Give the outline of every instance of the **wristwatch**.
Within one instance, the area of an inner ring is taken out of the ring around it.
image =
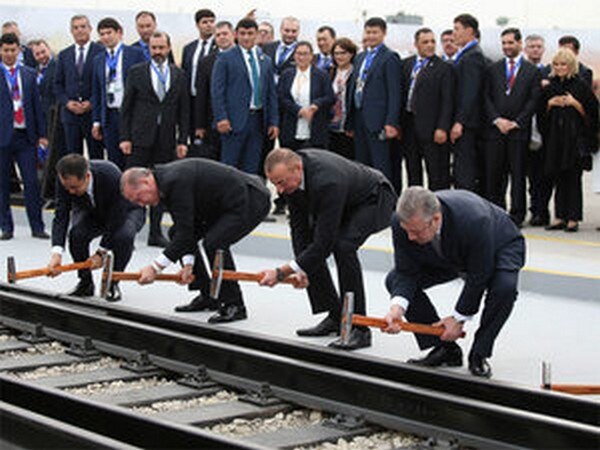
[[[282,282],[285,278],[286,275],[285,274],[278,266],[275,270],[276,272],[276,279],[278,282]]]

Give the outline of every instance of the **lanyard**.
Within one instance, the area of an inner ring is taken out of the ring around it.
[[[360,77],[363,82],[367,79],[368,71],[373,61],[379,50],[382,46],[384,44],[379,44],[378,46],[371,50],[367,52],[367,55],[366,55],[362,73],[361,73]]]
[[[159,81],[163,86],[166,92],[167,88],[167,83],[169,75],[170,72],[167,70],[165,71],[165,75],[163,75],[154,61],[151,61],[151,66],[153,70],[157,76]]]
[[[513,59],[514,63],[512,69],[510,67],[509,63],[506,59],[505,61],[505,67],[506,79],[508,83],[515,75],[522,62],[522,54],[518,59],[514,60]]]
[[[18,100],[19,96],[18,81],[18,77],[20,69],[20,63],[15,66],[14,74],[11,74],[10,70],[3,64],[1,64],[4,73],[11,87],[11,96],[14,100]]]
[[[45,72],[46,72],[48,66],[46,65],[45,67],[41,68],[37,74],[37,76],[36,80],[38,85],[40,85],[43,81],[45,76]]]
[[[112,58],[107,50],[106,54],[106,58],[105,56],[106,63],[109,67],[109,71],[110,81],[114,81],[116,78],[116,71],[120,54],[121,54],[123,48],[122,44]]]
[[[138,41],[140,45],[146,59],[146,60],[150,60],[151,58],[151,57],[148,44],[143,41],[141,39]]]
[[[479,40],[475,39],[470,42],[457,53],[455,58],[454,61],[454,65],[457,65],[459,61],[465,52],[471,48],[478,44],[478,41]]]
[[[296,43],[295,43],[288,46],[284,44],[283,47],[284,47],[282,51],[280,52],[279,57],[277,60],[278,64],[276,65],[282,65],[283,63],[286,59],[288,54],[296,47]]]
[[[430,58],[426,58],[422,59],[419,62],[418,58],[417,58],[413,67],[413,69],[410,77],[414,79],[421,69],[429,62]]]

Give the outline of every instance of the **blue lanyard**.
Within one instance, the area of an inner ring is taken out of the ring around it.
[[[478,41],[479,40],[475,39],[470,42],[458,52],[454,60],[454,65],[457,65],[459,61],[465,52],[478,44]]]
[[[20,63],[15,66],[14,74],[11,74],[7,67],[2,63],[1,66],[7,80],[8,80],[11,87],[11,97],[16,100],[18,97],[18,77],[20,69]]]
[[[296,47],[296,43],[293,44],[289,46],[285,46],[285,48],[281,51],[277,60],[277,65],[281,65],[285,61],[288,54]]]
[[[367,52],[367,55],[366,55],[362,73],[361,73],[360,77],[363,82],[367,79],[368,71],[373,62],[373,61],[379,50],[382,46],[384,44],[379,44],[378,46],[371,50]]]
[[[36,81],[39,86],[43,81],[45,76],[45,72],[46,72],[48,66],[46,64],[46,66],[40,69],[37,75]]]
[[[138,41],[141,47],[143,52],[146,59],[146,60],[150,60],[151,58],[151,57],[148,44],[143,41],[141,39]]]
[[[121,45],[115,55],[111,57],[107,49],[105,59],[109,69],[110,82],[116,79],[116,71],[120,54],[121,54],[123,47],[123,45]]]
[[[168,66],[167,69],[165,77],[158,68],[155,62],[151,60],[151,66],[153,70],[157,76],[159,81],[163,86],[165,88],[165,92],[167,89],[167,83],[169,75]]]
[[[414,78],[422,68],[423,67],[429,62],[430,58],[425,58],[419,61],[418,58],[417,58],[413,67],[412,74],[411,72],[411,77]]]
[[[506,81],[509,82],[513,77],[517,71],[521,64],[522,60],[522,54],[518,59],[514,61],[514,66],[513,64],[512,71],[508,62],[505,58],[505,65]]]

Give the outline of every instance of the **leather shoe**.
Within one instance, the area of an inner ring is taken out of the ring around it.
[[[115,282],[110,284],[105,300],[111,302],[117,302],[121,300],[122,299],[122,295],[121,291],[117,282]]]
[[[168,246],[169,242],[165,237],[161,235],[156,235],[158,236],[149,236],[147,243],[148,246],[152,246],[156,247],[165,248]]]
[[[32,232],[32,236],[33,238],[42,239],[50,239],[50,235],[46,232],[44,231],[38,231],[36,232]]]
[[[342,342],[341,338],[338,339],[328,344],[329,347],[335,348],[343,350],[352,350],[369,347],[371,346],[371,332],[369,328],[356,327],[351,330],[349,338],[347,343]]]
[[[406,362],[412,364],[429,367],[437,367],[441,366],[454,367],[462,366],[462,349],[455,343],[444,343],[436,347],[423,358],[414,359],[410,359]]]
[[[529,224],[529,225],[534,227],[543,226],[547,226],[549,223],[549,219],[541,216],[535,215],[530,219]]]
[[[329,316],[328,316],[313,327],[295,330],[298,336],[318,337],[323,336],[327,336],[331,334],[339,335],[340,330],[340,326],[339,322]]]
[[[484,357],[476,354],[469,354],[469,369],[472,374],[479,377],[490,378],[492,374],[491,366]]]
[[[0,240],[10,240],[14,237],[13,232],[2,232],[2,234],[0,236]]]
[[[193,299],[192,299],[190,303],[183,305],[176,306],[175,309],[176,312],[186,312],[209,311],[214,311],[218,309],[218,306],[216,301],[212,299],[204,297],[202,294],[200,294]]]
[[[208,321],[210,323],[226,323],[241,320],[247,319],[247,313],[245,307],[242,305],[230,304],[232,305],[223,305],[219,308],[218,312],[209,318]]]
[[[89,280],[80,279],[80,280],[74,289],[66,294],[72,296],[83,297],[94,296],[94,285],[93,281]]]
[[[566,226],[564,229],[565,232],[577,232],[579,229],[579,225],[578,223],[574,223],[576,224],[571,226]]]
[[[560,230],[565,229],[566,225],[567,224],[563,221],[562,221],[551,224],[545,227],[545,230],[549,231]]]

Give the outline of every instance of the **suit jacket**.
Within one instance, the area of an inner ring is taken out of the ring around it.
[[[142,40],[138,40],[131,44],[131,47],[138,48],[144,52],[144,47],[142,46],[141,41]],[[174,56],[172,51],[170,51],[168,55],[168,60],[169,64],[175,64]],[[151,60],[150,54],[146,55],[146,53],[144,53],[144,56],[147,61]],[[149,53],[149,48],[148,51]]]
[[[102,127],[106,126],[107,113],[106,90],[106,68],[105,64],[106,54],[106,50],[96,55],[93,64],[92,93],[92,121],[101,123]],[[145,62],[145,58],[143,53],[139,48],[135,48],[123,44],[122,57],[122,74],[124,87],[126,86],[129,69],[136,64]]]
[[[34,69],[37,67],[37,63],[33,54],[33,51],[27,46],[22,44],[21,49],[23,57],[22,62],[22,63],[27,66]]]
[[[197,71],[196,84],[197,94],[193,106],[196,110],[195,117],[195,128],[210,129],[213,122],[213,115],[211,101],[211,95],[210,90],[211,86],[212,72],[216,59],[220,56],[220,52],[216,51],[211,53],[203,59],[201,64]]]
[[[389,276],[390,294],[412,301],[418,290],[423,288],[418,280],[428,273],[453,273],[466,272],[465,283],[456,305],[456,311],[466,316],[475,314],[479,307],[483,293],[496,270],[518,271],[524,265],[525,253],[524,238],[507,213],[493,204],[471,192],[462,190],[442,190],[435,193],[441,203],[442,211],[441,247],[443,258],[438,255],[431,244],[421,245],[409,240],[406,232],[401,228],[397,213],[392,217],[392,230],[395,266]]]
[[[310,142],[314,147],[325,148],[327,144],[328,130],[328,126],[330,115],[330,109],[335,101],[335,97],[329,77],[325,72],[313,66],[310,70],[310,103],[319,107],[310,124]],[[296,68],[285,70],[279,79],[278,88],[278,92],[280,109],[281,131],[280,138],[281,142],[289,142],[295,139],[298,117],[301,106],[296,103],[291,94],[291,89],[297,72]]]
[[[411,99],[411,110],[413,115],[415,131],[419,140],[423,142],[432,142],[434,131],[440,129],[449,132],[452,124],[454,101],[454,74],[451,66],[438,57],[435,54],[419,72],[414,82],[413,91]],[[403,61],[402,91],[404,95],[402,109],[403,116],[407,113],[406,109],[411,75],[417,57],[413,56]]]
[[[399,126],[402,95],[400,82],[402,70],[400,58],[397,53],[382,44],[370,67],[363,87],[362,108],[362,114],[369,132],[376,133],[380,132],[385,125]],[[346,129],[351,130],[355,129],[354,119],[356,112],[354,99],[357,81],[360,76],[360,70],[367,53],[362,51],[356,58],[352,75],[349,81],[347,103],[347,124]]]
[[[44,77],[38,87],[41,99],[42,109],[44,113],[44,117],[47,118],[52,107],[56,102],[56,97],[54,91],[54,80],[56,72],[56,61],[53,57],[49,62],[44,72]]]
[[[222,53],[215,63],[212,74],[211,87],[211,99],[215,123],[225,119],[230,121],[234,133],[238,132],[244,128],[249,117],[252,92],[252,87],[247,67],[240,47],[236,46]],[[271,59],[258,48],[258,56],[264,125],[265,129],[270,126],[279,126],[279,120],[277,99]]]
[[[90,162],[90,171],[92,175],[93,206],[87,202],[88,195],[80,197],[68,193],[57,178],[56,185],[56,207],[52,225],[52,245],[65,247],[66,238],[70,220],[71,212],[78,214],[89,214],[96,225],[104,230],[100,246],[108,249],[112,249],[112,237],[115,231],[119,229],[126,219],[129,211],[142,208],[124,199],[120,191],[120,182],[121,172],[115,164],[109,161],[94,160]]]
[[[481,123],[482,107],[483,102],[482,99],[484,80],[486,65],[485,58],[479,45],[478,44],[464,51],[458,62],[455,61],[453,65],[456,77],[456,94],[454,122],[460,123],[466,128],[476,129],[480,127]]]
[[[96,42],[91,42],[84,64],[82,76],[80,77],[77,71],[76,64],[76,55],[77,47],[75,43],[58,53],[56,71],[54,82],[54,92],[62,107],[61,114],[61,120],[65,123],[79,123],[81,116],[75,115],[64,107],[69,100],[83,101],[91,99],[92,91],[92,83],[93,63],[94,59],[98,54],[103,52],[104,47]]]
[[[157,165],[153,171],[160,194],[161,202],[171,214],[176,231],[172,240],[163,253],[173,262],[185,255],[194,253],[197,248],[197,230],[209,227],[223,216],[227,215],[243,224],[251,214],[262,208],[267,214],[270,201],[270,193],[258,176],[247,174],[232,167],[205,158],[193,158]]]
[[[295,52],[295,48],[289,52],[285,60],[279,65],[277,65],[276,55],[279,45],[283,43],[279,40],[265,44],[262,49],[265,54],[270,57],[273,63],[274,68],[274,72],[278,77],[285,71],[290,68],[292,68],[296,65],[293,57]]]
[[[42,108],[40,96],[36,80],[36,74],[34,70],[27,66],[21,65],[19,71],[19,77],[21,81],[21,95],[25,119],[25,123],[28,140],[32,145],[36,145],[39,138],[46,136],[46,131],[45,120]],[[0,147],[5,147],[9,145],[14,131],[14,107],[10,89],[3,72],[0,72],[0,124]]]
[[[531,130],[531,118],[535,111],[540,93],[540,82],[541,78],[538,68],[523,58],[510,93],[506,95],[507,83],[505,58],[489,66],[486,74],[484,87],[485,135],[487,139],[496,139],[503,136],[492,121],[500,117],[516,121],[520,127],[508,133],[508,139],[529,141]]]
[[[289,206],[292,241],[295,251],[297,264],[308,273],[323,263],[333,250],[339,231],[355,209],[378,198],[380,188],[384,185],[393,192],[393,189],[385,176],[381,172],[328,151],[316,149],[298,150],[303,162],[304,189],[297,189],[294,193],[284,196]],[[389,225],[389,213],[385,212],[385,217],[372,217],[368,219],[379,224],[381,230]]]
[[[160,102],[153,87],[151,75],[152,68],[150,62],[134,65],[129,71],[120,113],[120,141],[132,141],[134,148],[152,148],[157,140],[163,158],[158,157],[157,161],[169,161],[175,157],[175,149],[177,144],[186,144],[189,130],[189,100],[187,78],[182,70],[173,65],[169,65],[170,75],[170,86],[162,102]],[[158,116],[162,121],[158,127]]]
[[[183,69],[187,76],[190,81],[192,76],[193,62],[193,56],[196,51],[199,44],[199,40],[195,39],[184,46],[182,56],[181,68]],[[215,39],[213,39],[210,47],[209,52],[206,56],[207,57],[211,54],[217,52],[218,48],[216,45]],[[203,57],[199,58],[202,62],[198,61],[197,73],[203,63]]]

